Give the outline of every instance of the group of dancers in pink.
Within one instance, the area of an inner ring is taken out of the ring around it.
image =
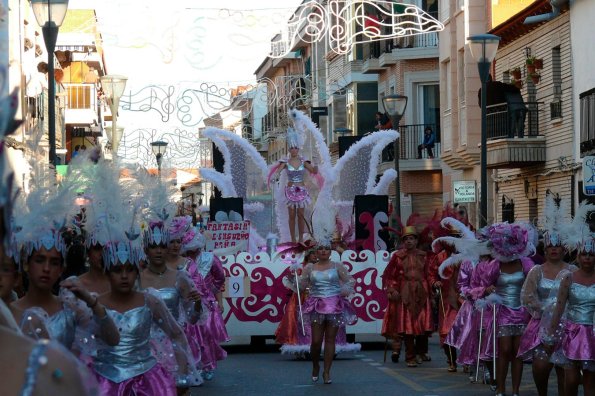
[[[60,381],[73,384],[64,394],[134,395],[176,395],[188,393],[191,387],[213,379],[218,362],[227,356],[220,344],[229,340],[222,315],[221,295],[225,278],[221,262],[211,253],[205,251],[206,238],[199,229],[193,227],[190,217],[175,217],[176,205],[169,201],[167,186],[154,178],[127,185],[119,179],[119,170],[112,162],[101,159],[93,161],[80,155],[71,165],[71,171],[58,188],[37,186],[26,196],[4,201],[2,259],[0,271],[0,290],[2,319],[0,324],[37,341],[29,351],[25,380],[14,394],[31,395],[47,382]],[[85,238],[88,271],[82,275],[63,279],[67,249],[66,236],[72,236],[75,230]],[[65,378],[72,363],[69,359],[48,362],[49,357],[55,356],[56,351],[65,355],[70,353],[79,359],[76,372],[88,374]],[[72,204],[83,186],[85,203],[81,208]],[[55,366],[50,379],[44,379],[45,366]],[[26,282],[26,292],[20,290],[20,273]],[[86,378],[77,382],[73,378]]]
[[[523,365],[531,363],[534,382],[539,396],[547,395],[550,372],[555,371],[557,378],[557,395],[576,396],[582,383],[585,395],[595,394],[595,259],[594,236],[586,222],[587,213],[595,209],[594,205],[581,204],[572,222],[564,220],[565,206],[547,197],[543,220],[543,258],[536,252],[537,238],[535,229],[527,223],[497,223],[482,229],[477,237],[459,222],[453,235],[437,238],[432,245],[435,251],[447,251],[440,263],[438,271],[445,280],[434,284],[442,295],[447,296],[449,281],[459,301],[441,316],[439,328],[449,363],[449,371],[456,371],[456,363],[478,370],[469,370],[472,380],[477,382],[480,365],[486,368],[487,378],[495,378],[495,382],[489,381],[498,396],[504,395],[509,368],[512,375],[512,395],[519,395]],[[575,258],[574,265],[564,262],[566,253],[572,253]],[[457,221],[446,219],[442,223],[451,226]]]

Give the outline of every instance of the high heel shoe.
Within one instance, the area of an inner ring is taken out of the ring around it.
[[[332,384],[332,380],[330,378],[330,374],[323,374],[323,380],[324,384]]]
[[[312,376],[312,382],[314,382],[314,383],[318,382],[319,377],[317,376]]]
[[[318,382],[319,377],[319,373],[320,367],[316,367],[318,368],[313,368],[312,375],[312,382]]]

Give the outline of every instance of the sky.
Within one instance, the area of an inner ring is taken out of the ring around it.
[[[147,151],[149,142],[162,139],[171,141],[178,139],[179,151],[170,155],[174,167],[189,167],[196,155],[191,143],[205,116],[216,113],[228,104],[230,88],[255,82],[254,72],[270,51],[270,39],[284,28],[291,13],[301,4],[302,0],[172,0],[168,1],[146,0],[70,0],[69,9],[95,9],[102,37],[107,73],[128,76],[125,96],[121,99],[118,126],[126,127],[118,155],[125,157],[143,157],[149,162],[153,156]]]

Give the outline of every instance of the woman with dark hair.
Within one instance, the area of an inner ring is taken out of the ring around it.
[[[355,281],[343,264],[330,261],[331,252],[330,239],[325,242],[319,242],[316,248],[316,256],[318,260],[316,263],[310,263],[305,266],[299,279],[299,290],[309,289],[309,295],[303,306],[304,319],[310,324],[312,337],[310,352],[312,357],[312,382],[318,382],[320,369],[319,359],[324,341],[324,355],[323,380],[325,384],[332,384],[330,372],[334,356],[337,333],[342,325],[355,323],[357,317],[351,303],[345,298],[353,293]],[[284,278],[285,285],[298,292],[292,276]]]

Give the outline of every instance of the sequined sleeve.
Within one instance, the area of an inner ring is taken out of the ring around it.
[[[565,312],[568,299],[568,295],[572,281],[572,270],[565,269],[559,272],[555,283],[556,287],[551,288],[549,299],[554,302],[545,307],[541,316],[539,336],[543,343],[550,345],[554,345],[560,340],[562,335]]]
[[[521,302],[524,307],[525,305],[532,317],[540,317],[542,312],[543,306],[538,294],[538,285],[543,275],[541,266],[537,265],[530,270],[521,289]]]
[[[314,266],[310,263],[304,266],[300,275],[298,275],[297,284],[296,283],[296,276],[294,272],[289,274],[283,278],[283,282],[284,286],[296,293],[298,289],[303,291],[310,287],[310,275]]]
[[[146,303],[151,312],[153,321],[163,332],[165,336],[170,340],[173,348],[178,370],[176,378],[176,383],[185,388],[189,383],[202,382],[197,378],[195,379],[191,378],[198,375],[194,367],[194,363],[187,339],[183,330],[171,314],[163,301],[157,297],[145,292]]]
[[[225,284],[225,275],[223,267],[221,262],[216,255],[213,255],[213,260],[210,272],[212,276],[212,281],[213,293],[217,293],[221,291],[221,287]]]
[[[461,265],[457,280],[457,285],[460,291],[461,295],[465,298],[469,299],[470,297],[471,283],[471,279],[473,271],[473,265],[470,261],[466,260]]]
[[[50,335],[46,323],[48,319],[48,315],[45,310],[39,307],[32,307],[23,311],[23,312],[19,326],[23,334],[35,340],[50,339]]]
[[[336,263],[337,272],[338,272],[341,283],[342,283],[341,288],[341,295],[348,296],[354,293],[355,280],[348,270],[346,266],[340,263]]]
[[[189,295],[193,292],[199,293],[195,284],[186,271],[181,270],[177,272],[176,287],[179,291],[181,297],[180,302],[180,322],[185,323],[187,322],[193,324],[200,322],[204,323],[208,316],[208,309],[201,301],[200,310],[197,310],[195,301],[190,299]]]

